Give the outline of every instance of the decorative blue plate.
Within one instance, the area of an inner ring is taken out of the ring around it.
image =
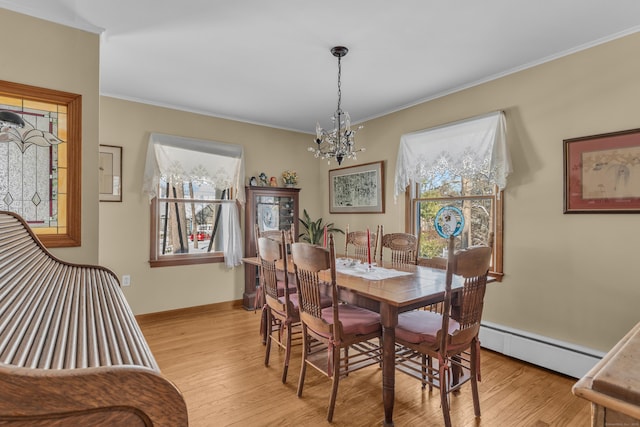
[[[451,236],[456,236],[460,235],[464,227],[464,216],[459,208],[452,206],[444,206],[436,214],[434,222],[435,228],[438,234],[445,239]]]

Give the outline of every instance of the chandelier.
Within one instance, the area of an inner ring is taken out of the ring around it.
[[[333,157],[340,166],[344,158],[356,160],[356,152],[366,151],[364,148],[355,149],[355,132],[364,126],[360,126],[355,130],[351,129],[350,117],[348,113],[341,110],[341,58],[345,56],[348,52],[348,48],[341,46],[336,46],[331,49],[331,53],[338,58],[338,102],[336,110],[331,118],[334,125],[332,131],[327,131],[321,128],[319,123],[316,124],[316,136],[315,140],[316,146],[307,148],[309,151],[314,153],[315,158],[328,159],[328,165]]]

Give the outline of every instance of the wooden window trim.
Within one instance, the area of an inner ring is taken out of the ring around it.
[[[67,183],[68,187],[67,202],[66,233],[54,234],[36,234],[46,247],[74,247],[81,246],[81,203],[82,127],[82,95],[32,86],[0,80],[0,94],[13,97],[20,97],[27,100],[67,105],[67,156],[68,168]]]

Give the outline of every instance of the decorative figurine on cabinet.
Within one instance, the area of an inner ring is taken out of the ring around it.
[[[252,176],[249,181],[249,185],[252,186],[258,186],[258,184],[257,180],[255,176]]]
[[[267,177],[265,173],[263,172],[261,172],[259,176],[260,182],[260,186],[268,186]]]
[[[277,187],[278,185],[276,177],[272,176],[269,183],[271,187]]]

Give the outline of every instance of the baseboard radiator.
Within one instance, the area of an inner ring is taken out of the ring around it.
[[[576,378],[580,378],[585,374],[603,357],[605,353],[546,337],[488,322],[483,322],[480,331],[480,340],[483,347],[526,362]]]

